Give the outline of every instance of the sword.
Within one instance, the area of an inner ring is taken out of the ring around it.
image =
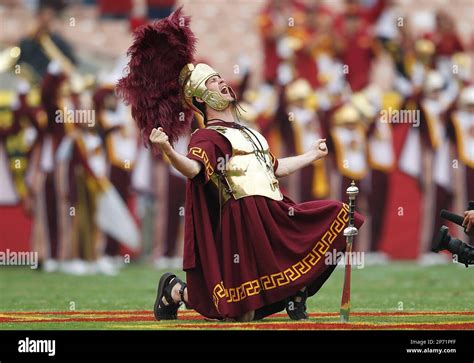
[[[359,191],[353,180],[348,188],[347,187],[346,193],[349,197],[349,225],[344,230],[344,236],[346,236],[346,252],[345,256],[349,256],[345,262],[345,269],[344,282],[341,301],[340,314],[340,318],[341,322],[348,322],[350,313],[350,295],[351,273],[351,263],[350,259],[352,259],[352,244],[355,238],[358,234],[358,229],[354,225],[355,200]]]

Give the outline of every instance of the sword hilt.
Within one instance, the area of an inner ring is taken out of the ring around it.
[[[349,199],[349,227],[354,227],[354,223],[355,217],[354,219],[355,209],[355,201],[359,191],[358,187],[355,184],[354,180],[353,179],[349,187],[347,188],[346,193],[348,195]]]

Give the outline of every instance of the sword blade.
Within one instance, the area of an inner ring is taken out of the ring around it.
[[[343,291],[341,301],[340,314],[340,318],[341,322],[348,322],[350,313],[350,301],[351,279],[351,260],[350,262],[351,257],[352,247],[352,237],[348,237],[346,247],[346,256],[349,256],[345,262],[345,269]]]

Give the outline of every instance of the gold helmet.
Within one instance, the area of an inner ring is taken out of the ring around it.
[[[189,63],[182,68],[179,77],[179,82],[182,88],[183,97],[186,104],[195,111],[202,115],[202,112],[193,105],[193,97],[199,97],[209,106],[215,110],[221,111],[229,107],[230,101],[223,98],[219,92],[209,90],[206,86],[206,81],[213,76],[219,76],[219,73],[207,64],[201,63],[194,65]],[[234,91],[229,86],[229,92],[235,101],[236,97]]]
[[[299,78],[291,83],[286,89],[285,96],[286,96],[286,100],[290,103],[301,100],[305,100],[310,97],[312,93],[312,89],[310,83],[305,79]]]
[[[342,106],[337,110],[333,113],[331,121],[333,126],[352,125],[356,125],[361,124],[361,120],[359,111],[357,109],[354,105],[347,103]]]
[[[418,39],[415,43],[415,51],[418,55],[425,56],[431,56],[434,54],[435,50],[435,46],[433,42],[427,39]]]

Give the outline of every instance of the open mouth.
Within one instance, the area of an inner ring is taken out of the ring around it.
[[[229,88],[227,86],[223,86],[220,90],[221,93],[224,94],[229,94]]]

